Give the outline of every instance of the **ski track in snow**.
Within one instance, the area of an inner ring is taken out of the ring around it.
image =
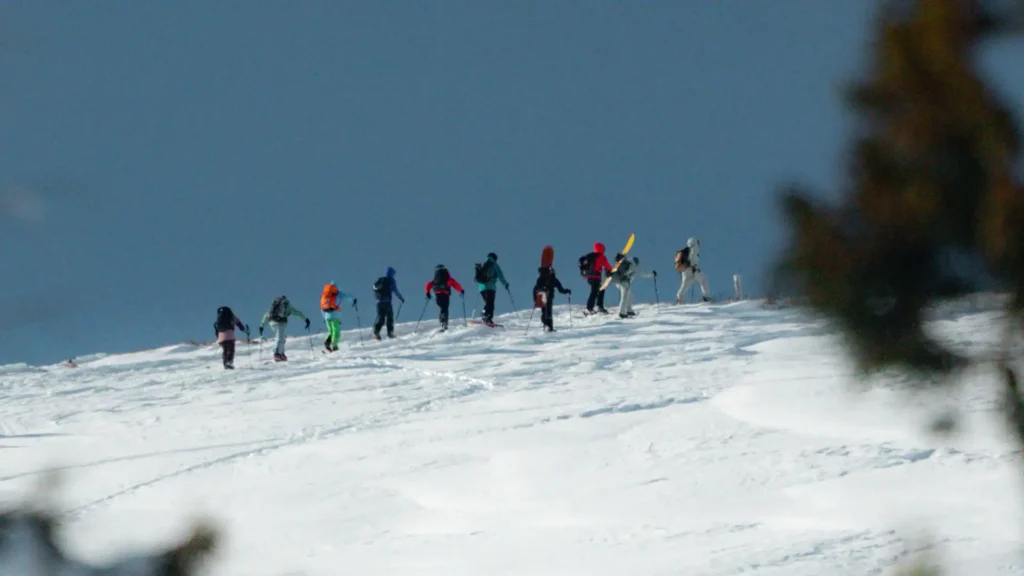
[[[216,570],[224,574],[336,574],[340,572],[406,574],[883,574],[892,564],[934,544],[949,559],[956,573],[1024,573],[1019,556],[1019,454],[1001,426],[994,375],[978,370],[945,397],[911,395],[902,377],[876,377],[860,388],[834,334],[796,310],[766,310],[752,302],[723,305],[641,307],[635,319],[569,317],[564,307],[556,308],[559,332],[548,335],[510,314],[499,318],[506,330],[458,325],[440,335],[428,319],[414,336],[411,324],[398,325],[399,339],[377,343],[345,331],[338,353],[324,355],[304,334],[288,339],[289,363],[270,364],[270,347],[240,343],[235,372],[222,371],[217,348],[176,345],[150,351],[82,358],[79,368],[0,366],[0,499],[18,498],[50,468],[69,477],[61,498],[72,548],[90,558],[103,559],[127,545],[164,543],[199,510],[223,524],[231,541]],[[932,327],[961,349],[974,352],[995,339],[992,311],[965,308],[937,319]],[[963,430],[948,439],[928,434],[927,420],[954,404],[962,409]],[[914,539],[920,529],[931,531],[927,544]]]

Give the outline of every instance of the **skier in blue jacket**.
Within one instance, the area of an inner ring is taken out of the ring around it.
[[[381,340],[380,331],[386,325],[388,338],[394,338],[394,315],[392,303],[392,293],[404,304],[405,300],[399,290],[395,279],[396,271],[392,267],[388,267],[385,276],[380,278],[374,283],[373,288],[377,304],[377,317],[373,329],[373,336],[377,341]]]
[[[493,252],[488,254],[486,262],[479,269],[476,279],[478,283],[478,288],[484,301],[484,308],[481,319],[484,323],[492,324],[494,312],[497,283],[500,281],[507,291],[509,288],[509,284],[506,280],[502,270],[497,263],[498,256]]]

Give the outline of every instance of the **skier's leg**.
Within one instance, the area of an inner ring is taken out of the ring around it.
[[[625,317],[628,311],[629,295],[630,287],[628,282],[621,282],[618,286],[620,297],[619,313],[620,317]]]
[[[710,295],[710,291],[707,279],[705,274],[702,271],[698,270],[696,272],[696,279],[699,285],[704,299],[707,300]]]
[[[440,294],[436,296],[438,305],[440,308],[440,322],[443,329],[448,329],[449,318],[450,294]]]
[[[373,328],[373,333],[375,337],[379,337],[381,329],[383,328],[386,320],[386,311],[385,302],[377,302],[377,314]]]
[[[224,367],[227,367],[229,362],[229,357],[227,345],[229,341],[222,341],[219,343],[222,350],[222,363]]]
[[[677,295],[677,303],[682,305],[685,301],[685,296],[686,292],[694,283],[694,268],[687,268],[682,274],[682,282],[681,287]]]
[[[493,322],[493,319],[495,306],[496,290],[484,290],[482,293],[485,301],[483,318],[487,322]]]
[[[328,347],[332,350],[336,350],[338,342],[340,338],[340,329],[341,321],[336,317],[332,317],[327,321],[328,333],[329,333],[327,338],[329,346]]]
[[[587,309],[589,312],[593,312],[598,300],[598,297],[600,293],[600,286],[601,282],[600,279],[588,279],[588,283],[590,288],[590,293],[587,302]]]
[[[542,311],[542,322],[549,330],[553,330],[553,294],[545,294],[546,299]]]
[[[598,291],[596,305],[599,311],[606,312],[605,307],[605,299],[606,291],[600,291],[600,281],[598,284]]]
[[[388,301],[386,308],[386,320],[387,332],[389,337],[394,337],[394,312],[392,303]]]
[[[287,330],[287,322],[275,323],[271,322],[271,327],[275,330],[276,338],[276,342],[275,353],[280,356],[285,357],[286,336]]]
[[[224,347],[225,366],[228,367],[233,368],[235,354],[236,340],[229,340],[224,342],[225,348]]]

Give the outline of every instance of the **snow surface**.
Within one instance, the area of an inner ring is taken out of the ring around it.
[[[791,310],[766,310],[753,301],[725,305],[638,307],[641,316],[624,322],[613,316],[570,320],[564,307],[557,309],[557,334],[525,333],[525,319],[503,316],[506,331],[471,325],[436,335],[436,321],[398,326],[399,340],[361,344],[356,332],[345,332],[340,352],[327,356],[303,335],[289,340],[289,364],[258,363],[257,347],[240,344],[234,373],[221,370],[217,348],[180,345],[144,352],[79,359],[79,368],[0,366],[0,499],[9,503],[26,495],[48,467],[68,473],[61,500],[70,548],[87,560],[106,561],[135,546],[155,547],[180,537],[194,517],[211,517],[228,536],[212,572],[230,575],[437,574],[451,575],[878,574],[930,547],[958,574],[1021,574],[1021,460],[999,418],[996,376],[980,369],[969,374],[967,387],[951,388],[945,397],[913,395],[900,376],[858,382],[835,337],[823,323]],[[964,350],[978,350],[995,339],[994,313],[968,310],[946,316],[934,328]],[[950,405],[960,406],[963,425],[953,437],[939,438],[928,432],[929,420]]]

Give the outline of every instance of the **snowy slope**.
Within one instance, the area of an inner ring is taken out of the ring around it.
[[[962,433],[946,440],[929,436],[925,423],[943,404],[908,395],[899,377],[874,379],[872,388],[858,388],[835,337],[820,323],[791,310],[766,310],[751,302],[728,305],[638,308],[641,316],[625,323],[614,317],[569,320],[564,308],[558,310],[556,335],[524,334],[524,322],[504,315],[507,331],[461,326],[446,334],[432,334],[437,322],[425,320],[417,337],[403,324],[397,341],[361,345],[354,331],[345,333],[340,353],[312,353],[305,335],[289,340],[290,364],[253,363],[243,343],[234,373],[220,370],[217,349],[185,346],[88,359],[79,368],[0,366],[0,498],[11,500],[25,493],[46,466],[61,467],[69,473],[63,501],[73,549],[91,559],[107,559],[129,545],[167,543],[196,515],[212,516],[229,535],[215,573],[233,575],[438,574],[452,575],[875,574],[933,543],[960,574],[1024,573],[1016,554],[1021,544],[1020,460],[997,418],[994,376],[973,372],[970,386],[945,401],[967,406]],[[969,350],[994,338],[991,312],[964,312],[936,323],[942,334]]]

